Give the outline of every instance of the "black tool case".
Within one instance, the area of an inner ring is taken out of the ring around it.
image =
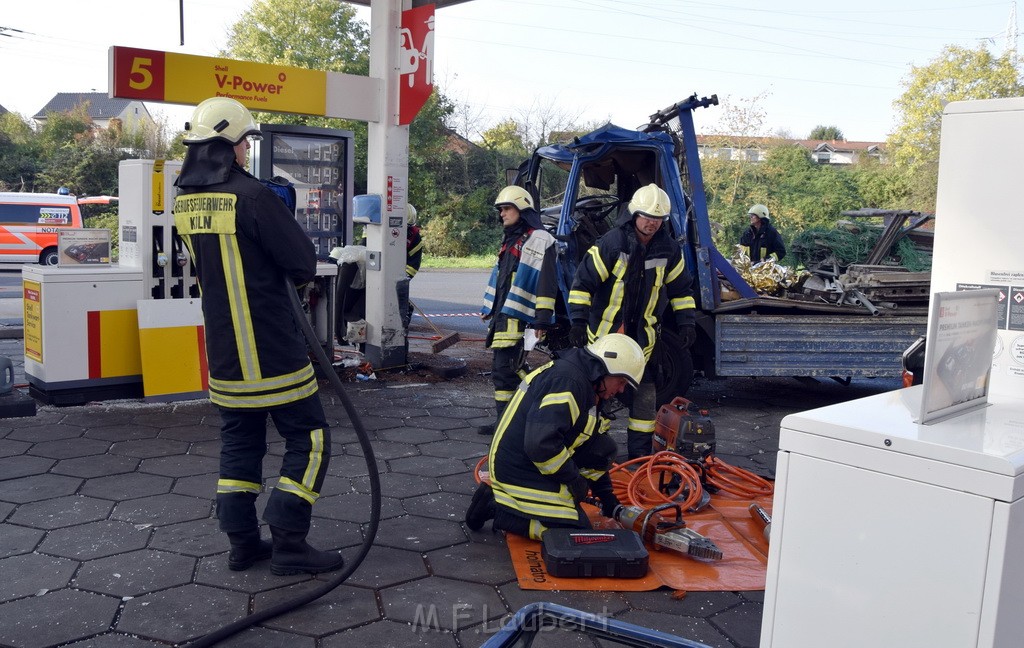
[[[625,529],[603,530],[593,530],[554,528],[545,531],[542,537],[542,555],[548,574],[555,577],[586,578],[594,577],[615,578],[642,578],[647,574],[649,555],[639,535],[635,531]]]

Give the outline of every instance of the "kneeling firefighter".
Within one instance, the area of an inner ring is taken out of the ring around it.
[[[622,334],[610,334],[583,348],[572,348],[559,351],[555,359],[526,376],[519,386],[500,420],[490,447],[488,461],[491,484],[481,483],[474,495],[466,515],[467,527],[478,531],[488,519],[493,519],[492,528],[539,540],[546,529],[556,527],[591,528],[590,521],[579,505],[591,491],[600,501],[602,514],[610,518],[619,502],[613,492],[609,472],[618,447],[607,433],[608,421],[601,414],[602,406],[629,386],[636,388],[644,372],[645,358],[637,342]]]
[[[219,97],[200,102],[186,126],[186,155],[177,184],[179,192],[174,205],[175,224],[190,253],[202,293],[211,400],[222,416],[220,468],[217,489],[217,515],[220,527],[229,537],[228,567],[240,571],[268,557],[274,574],[316,573],[337,570],[345,563],[339,553],[316,550],[306,542],[312,511],[329,465],[330,434],[298,319],[290,305],[286,277],[297,287],[314,279],[316,266],[314,246],[280,198],[244,169],[251,138],[261,136],[248,109],[234,99]],[[278,481],[263,512],[272,534],[273,544],[260,539],[255,503],[262,488],[262,462],[267,449],[266,426],[268,414],[286,443]]]

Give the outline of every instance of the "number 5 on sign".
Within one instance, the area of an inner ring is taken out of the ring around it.
[[[163,101],[165,94],[165,52],[121,47],[111,47],[109,52],[111,76],[112,95],[117,97],[156,101]]]

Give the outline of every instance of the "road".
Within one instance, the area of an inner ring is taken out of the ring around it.
[[[458,331],[462,335],[482,337],[485,331],[485,325],[479,318],[484,292],[490,272],[489,270],[421,270],[412,281],[410,289],[412,300],[430,319],[433,324],[441,329]],[[413,323],[423,322],[418,313],[414,316]]]

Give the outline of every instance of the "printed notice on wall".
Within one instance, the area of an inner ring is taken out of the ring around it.
[[[43,363],[42,346],[42,331],[41,286],[39,282],[23,280],[23,329],[24,355],[28,358]]]
[[[988,400],[993,353],[996,340],[999,303],[999,289],[981,289],[956,292],[936,293],[932,296],[928,327],[922,400],[919,422],[925,424],[983,406]]]

